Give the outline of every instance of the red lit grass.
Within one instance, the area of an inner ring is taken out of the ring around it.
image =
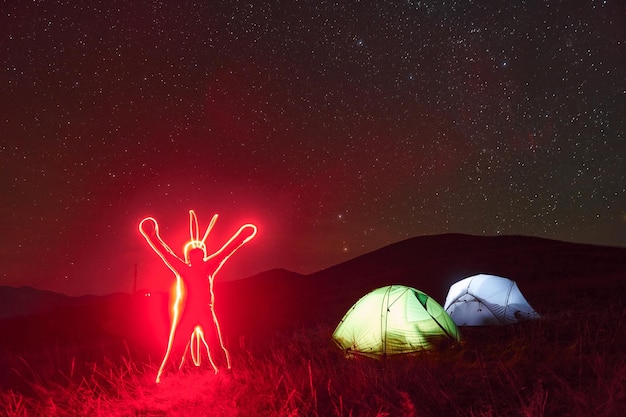
[[[116,352],[104,349],[98,354],[50,348],[39,358],[13,356],[9,369],[21,375],[22,385],[0,392],[0,414],[10,416],[52,415],[233,416],[546,416],[560,415],[581,416],[609,416],[626,415],[626,337],[626,308],[622,296],[624,286],[588,291],[562,291],[557,295],[536,295],[544,320],[505,327],[462,329],[464,341],[461,346],[443,351],[396,358],[383,363],[365,358],[347,359],[330,344],[332,325],[275,335],[263,341],[255,340],[248,346],[232,346],[233,369],[215,374],[211,367],[183,369],[180,373],[168,374],[158,386],[153,381],[158,367],[146,356],[127,347]]]

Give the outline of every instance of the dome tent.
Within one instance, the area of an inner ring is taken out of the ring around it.
[[[447,295],[444,307],[458,326],[474,326],[505,325],[527,320],[540,319],[538,315],[525,299],[515,282],[507,278],[485,274],[478,274],[459,281],[451,286]]]
[[[392,285],[375,289],[358,300],[348,311],[338,325],[332,336],[334,343],[343,351],[377,358],[429,349],[444,341],[458,342],[460,338],[458,329],[454,322],[439,304],[425,293],[410,287],[399,285]]]

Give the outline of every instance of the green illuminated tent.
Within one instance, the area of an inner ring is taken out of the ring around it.
[[[433,348],[443,342],[456,342],[460,340],[459,331],[453,320],[437,302],[423,292],[410,287],[399,285],[392,285],[375,289],[357,301],[347,312],[333,333],[333,340],[338,347],[348,354],[353,353],[378,358],[387,356],[414,352]]]

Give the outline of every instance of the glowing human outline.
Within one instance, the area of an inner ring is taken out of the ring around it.
[[[208,344],[205,339],[203,325],[205,317],[200,317],[198,312],[204,309],[208,304],[220,345],[226,357],[228,369],[232,368],[229,353],[224,345],[219,324],[214,308],[215,295],[213,289],[214,278],[226,261],[242,246],[253,238],[257,232],[257,227],[252,224],[245,224],[217,251],[207,257],[205,242],[218,217],[218,213],[214,215],[201,240],[195,210],[189,210],[189,219],[190,240],[184,247],[184,260],[178,257],[174,252],[162,239],[159,232],[158,222],[152,217],[146,217],[139,224],[139,231],[153,250],[176,276],[175,291],[175,298],[171,304],[171,324],[166,352],[159,368],[156,378],[156,383],[160,382],[161,376],[172,351],[181,320],[185,320],[184,332],[190,323],[193,327],[179,365],[179,370],[183,365],[188,352],[190,352],[194,365],[201,366],[201,342],[206,350],[208,358],[216,374],[218,369],[213,360]],[[189,291],[190,286],[199,286],[201,280],[208,279],[209,299],[200,291]],[[191,311],[191,316],[188,315],[186,310]],[[247,237],[243,232],[247,230]]]

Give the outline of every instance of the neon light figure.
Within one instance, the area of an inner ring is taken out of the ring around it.
[[[158,384],[164,369],[174,350],[181,345],[181,338],[189,338],[182,354],[179,369],[183,366],[188,352],[196,366],[200,366],[203,346],[207,353],[208,359],[216,374],[219,370],[213,359],[209,345],[205,338],[205,332],[212,330],[226,358],[228,369],[231,368],[230,356],[224,345],[218,320],[214,308],[215,295],[213,289],[214,280],[217,274],[229,257],[256,235],[257,229],[255,225],[245,224],[216,252],[208,256],[205,242],[218,217],[214,215],[201,240],[195,211],[189,210],[190,241],[184,246],[184,260],[178,257],[174,252],[160,237],[158,223],[153,217],[147,217],[139,223],[139,230],[150,246],[160,257],[166,265],[176,275],[176,280],[170,307],[171,323],[167,349],[155,379]]]

